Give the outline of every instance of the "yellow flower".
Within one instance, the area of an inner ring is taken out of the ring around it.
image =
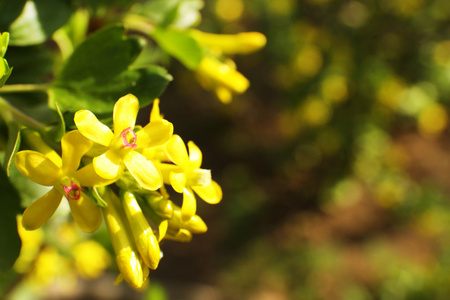
[[[160,169],[163,175],[164,182],[168,184],[170,183],[175,191],[179,193],[183,193],[183,203],[181,209],[181,215],[184,222],[188,220],[196,213],[196,200],[193,191],[199,195],[204,201],[211,204],[215,204],[220,202],[222,198],[222,191],[219,185],[211,179],[211,174],[210,170],[200,168],[202,161],[202,154],[200,150],[192,141],[188,142],[189,156],[183,140],[177,135],[173,135],[171,139],[165,145],[166,151],[168,156],[174,164],[160,164]]]
[[[256,51],[260,49],[266,45],[267,40],[265,36],[261,33],[257,32],[244,32],[236,34],[218,34],[208,33],[197,30],[192,30],[191,33],[193,38],[200,44],[214,51],[218,52],[222,54],[248,54]]]
[[[102,208],[103,213],[114,251],[116,255],[116,262],[121,274],[116,282],[120,282],[122,278],[132,287],[137,289],[142,287],[148,275],[149,271],[148,267],[143,262],[136,248],[132,237],[128,230],[123,216],[118,209],[119,204],[119,200],[113,192],[107,190],[102,194],[103,198],[108,203],[107,207]]]
[[[129,192],[124,192],[122,199],[122,203],[130,228],[133,237],[142,259],[147,266],[152,269],[156,269],[159,263],[161,255],[159,244],[157,239],[153,232],[136,199],[133,194]]]
[[[107,250],[101,246],[98,242],[91,240],[87,240],[79,243],[74,246],[71,251],[74,259],[74,263],[76,268],[81,276],[86,279],[92,279],[100,277],[108,266],[110,265],[110,256]]]
[[[105,125],[100,122],[93,113],[87,110],[81,110],[76,113],[74,119],[76,125],[81,134],[94,142],[107,147],[107,151],[93,159],[93,168],[98,175],[106,179],[117,179],[123,173],[125,166],[136,180],[144,189],[155,190],[160,187],[162,183],[160,174],[154,164],[143,156],[137,149],[150,148],[163,144],[169,139],[173,132],[173,125],[169,122],[165,120],[158,120],[151,122],[139,131],[134,133],[136,117],[139,110],[139,104],[138,100],[135,96],[128,94],[117,101],[114,107],[113,117],[114,127],[112,131]]]
[[[242,94],[248,89],[249,85],[248,79],[235,69],[236,67],[233,61],[229,60],[225,62],[220,61],[218,58],[210,56],[205,56],[201,61],[196,73],[197,80],[204,89],[214,92],[218,99],[224,103],[228,103],[231,101],[233,94]]]
[[[101,213],[99,208],[83,191],[82,186],[92,186],[98,184],[98,176],[80,176],[77,170],[82,156],[90,149],[92,142],[83,137],[78,131],[71,131],[64,135],[61,141],[62,153],[62,160],[52,159],[43,154],[35,151],[26,150],[18,152],[15,157],[15,163],[19,171],[26,176],[37,183],[46,186],[54,186],[51,190],[39,199],[34,202],[23,212],[22,223],[25,229],[30,230],[34,230],[42,226],[53,214],[59,205],[64,195],[68,199],[74,221],[80,229],[86,232],[91,232],[96,230],[99,226],[101,222]]]

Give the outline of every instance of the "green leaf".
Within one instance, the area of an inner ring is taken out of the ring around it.
[[[199,23],[201,17],[199,10],[203,8],[204,4],[203,0],[156,0],[152,1],[148,1],[143,4],[137,12],[151,20],[152,22],[160,27],[166,27],[187,28],[191,27]]]
[[[148,105],[163,92],[171,77],[164,69],[156,66],[151,66],[139,69],[134,69],[130,67],[141,51],[143,46],[139,39],[125,36],[123,26],[110,26],[92,35],[76,48],[65,64],[52,86],[49,95],[50,105],[57,101],[61,109],[73,112],[82,109],[88,109],[95,113],[108,113],[112,111],[115,102],[122,96],[128,93],[132,93],[139,98],[141,106]]]
[[[188,33],[187,31],[181,31],[174,29],[169,29],[157,28],[153,33],[153,37],[161,47],[163,49],[169,54],[177,59],[182,63],[189,69],[196,69],[200,63],[203,56],[202,48],[200,46]]]
[[[6,173],[9,177],[9,173],[10,167],[13,161],[14,156],[17,152],[20,146],[21,142],[21,134],[20,129],[17,123],[13,122],[9,122],[8,125],[8,139],[5,151],[4,160],[3,166],[6,171]]]
[[[21,212],[20,205],[20,197],[10,182],[4,170],[0,169],[0,188],[2,192],[2,199],[0,203],[0,273],[7,273],[12,267],[20,252],[21,245],[21,241],[17,231],[16,215]]]
[[[20,16],[12,22],[7,30],[11,34],[10,45],[16,45],[23,46],[40,44],[48,39],[54,32],[65,24],[69,20],[71,13],[71,8],[69,2],[65,0],[36,0],[32,1],[27,1]]]
[[[14,74],[9,78],[8,83],[11,84],[38,83],[46,82],[52,75],[54,59],[50,50],[46,47],[42,47],[41,45],[20,47],[9,46],[6,56],[9,64],[14,67]]]

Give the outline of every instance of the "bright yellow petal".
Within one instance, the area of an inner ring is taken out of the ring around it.
[[[90,149],[93,143],[88,139],[81,134],[78,130],[74,130],[69,132],[64,135],[61,141],[63,166],[62,169],[63,174],[70,175],[74,173],[78,168],[81,159]]]
[[[62,170],[46,156],[40,153],[35,151],[26,150],[18,152],[15,156],[15,163],[18,170],[23,174],[35,182],[42,185],[47,186],[52,186],[56,184]]]
[[[127,168],[133,176],[139,183],[144,188],[150,190],[155,190],[159,188],[162,184],[162,179],[160,174],[158,170],[152,162],[147,160],[144,156],[136,151],[132,151],[124,158],[124,162]]]
[[[172,137],[173,131],[173,127],[172,123],[171,123],[166,120],[160,119],[162,120],[153,121],[147,124],[146,126],[136,133],[137,137],[137,147],[142,148],[154,147],[162,145],[168,141]]]
[[[193,191],[189,188],[185,188],[183,192],[183,202],[181,208],[181,213],[182,221],[186,222],[187,221],[196,213],[196,209],[197,205],[196,204],[196,200]]]
[[[168,220],[165,220],[161,222],[158,227],[158,241],[160,242],[166,235],[168,227]]]
[[[199,196],[201,198],[206,202],[210,204],[216,204],[220,202],[222,198],[222,190],[220,186],[215,181],[211,181],[211,184],[206,186],[193,186],[192,188]]]
[[[108,150],[108,151],[99,156],[95,157],[93,160],[93,167],[96,173],[101,177],[107,179],[114,179],[118,177],[124,171],[124,166],[121,158],[112,150]]]
[[[135,125],[136,118],[139,110],[139,101],[135,96],[131,94],[127,94],[119,99],[116,103],[114,107],[113,115],[114,127],[114,133],[117,137],[123,130],[129,127],[133,130]]]
[[[196,169],[201,167],[202,161],[202,153],[200,149],[191,141],[189,141],[187,145],[189,150],[189,158],[191,162],[191,167]]]
[[[22,224],[25,229],[29,230],[33,230],[37,229],[47,222],[47,221],[54,213],[58,207],[63,197],[63,196],[56,188],[52,188],[51,190],[39,199],[34,202],[24,211],[22,219]]]
[[[74,176],[78,181],[80,184],[80,186],[93,187],[105,186],[114,183],[116,180],[116,178],[110,179],[106,179],[101,177],[96,173],[94,169],[93,164],[89,164],[75,172]]]
[[[186,185],[186,176],[182,173],[171,172],[170,175],[170,183],[175,191],[179,193],[182,193]]]
[[[166,152],[170,160],[177,165],[184,168],[188,166],[189,164],[189,159],[186,147],[183,141],[180,136],[176,135],[173,135],[167,143],[165,144]]]
[[[79,200],[68,200],[71,209],[71,213],[74,220],[76,224],[82,231],[87,232],[92,232],[96,230],[100,226],[102,219],[101,211],[99,207],[85,194],[82,191]]]
[[[148,121],[152,122],[163,119],[162,115],[160,113],[159,104],[160,100],[158,99],[154,99],[152,109],[150,115],[150,120]]]
[[[82,135],[94,142],[100,144],[104,146],[109,146],[111,141],[114,136],[112,132],[109,127],[100,122],[95,115],[91,112],[87,110],[81,110],[76,112],[74,117],[74,121],[78,129]]]

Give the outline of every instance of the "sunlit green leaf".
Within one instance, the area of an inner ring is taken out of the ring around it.
[[[191,27],[199,23],[201,16],[198,10],[202,9],[204,4],[202,0],[156,0],[154,1],[148,1],[143,4],[138,12],[140,14],[150,19],[152,22],[160,27],[167,27],[186,28]]]
[[[120,26],[111,26],[92,35],[76,48],[73,54],[66,62],[51,88],[50,93],[50,105],[57,101],[62,110],[75,111],[81,109],[88,109],[96,113],[104,113],[112,111],[115,102],[122,96],[128,93],[133,93],[138,97],[142,106],[148,104],[162,93],[171,77],[164,69],[154,66],[138,69],[131,69],[130,65],[135,61],[143,46],[138,38],[124,36],[124,29]]]
[[[7,273],[12,267],[20,252],[21,245],[21,241],[17,231],[16,215],[20,213],[20,199],[18,194],[10,182],[4,170],[0,169],[0,188],[2,192],[2,198],[0,202],[0,245],[2,245],[0,248],[0,273]]]
[[[152,35],[153,37],[158,43],[166,52],[174,57],[184,64],[187,68],[192,69],[196,69],[200,63],[203,56],[202,49],[198,44],[187,32],[174,29],[167,29],[157,28]]]
[[[27,1],[20,16],[10,24],[7,30],[10,32],[11,36],[10,44],[23,46],[39,44],[47,40],[54,32],[65,24],[70,17],[71,9],[69,2],[65,0],[36,0],[34,1]]]

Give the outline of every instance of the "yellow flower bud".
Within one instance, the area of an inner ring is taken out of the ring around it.
[[[214,50],[219,51],[223,54],[246,54],[254,52],[260,49],[266,45],[267,40],[265,36],[261,33],[257,32],[244,32],[236,34],[216,34],[208,33],[196,30],[192,30],[192,36],[198,43]]]
[[[167,199],[165,199],[161,196],[152,195],[148,195],[146,198],[149,205],[156,214],[163,218],[167,218],[168,219],[172,218],[174,210],[173,206],[173,202]]]
[[[122,204],[130,226],[131,232],[134,238],[138,250],[145,264],[152,269],[156,269],[160,260],[160,250],[159,243],[141,209],[135,197],[131,192],[127,191],[122,195]]]
[[[136,249],[133,239],[127,229],[126,224],[122,216],[117,209],[116,205],[119,205],[118,200],[116,195],[110,191],[106,191],[102,198],[108,203],[107,207],[102,208],[106,225],[108,230],[116,257],[116,262],[124,280],[134,288],[138,289],[143,285],[146,279],[146,267],[142,264],[140,255]]]
[[[180,229],[179,231],[175,232],[170,232],[170,231],[165,235],[165,239],[167,239],[180,242],[190,242],[192,239],[192,233],[185,229]]]

